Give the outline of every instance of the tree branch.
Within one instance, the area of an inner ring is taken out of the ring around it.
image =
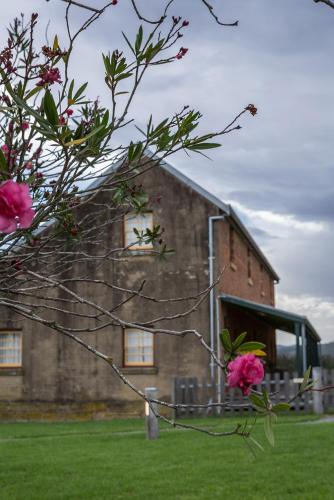
[[[330,0],[312,0],[316,3],[323,3],[330,7],[330,8],[334,9],[334,2]]]
[[[225,23],[221,21],[220,20],[216,14],[212,5],[206,0],[201,0],[208,10],[211,16],[215,19],[216,23],[222,26],[228,26],[232,27],[234,26],[238,26],[239,22],[238,20],[232,23]]]

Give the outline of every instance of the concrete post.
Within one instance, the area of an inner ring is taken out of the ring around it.
[[[159,437],[159,423],[158,419],[152,410],[157,411],[157,403],[150,403],[150,405],[145,401],[145,408],[146,430],[146,435],[149,440],[156,439]],[[153,387],[145,388],[145,394],[148,398],[153,399],[157,399],[158,392],[157,388]]]
[[[313,394],[313,410],[315,414],[321,415],[324,413],[323,394],[322,392],[314,391]],[[312,378],[314,381],[314,389],[320,389],[322,386],[322,368],[320,367],[313,367],[312,370]]]

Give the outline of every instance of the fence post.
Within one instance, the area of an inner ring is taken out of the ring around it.
[[[314,413],[320,415],[324,413],[323,394],[323,393],[318,391],[314,391],[313,394],[313,407]],[[322,368],[320,367],[313,367],[312,370],[312,378],[314,381],[314,389],[320,389],[322,385]]]
[[[158,419],[154,413],[157,409],[157,403],[150,403],[150,406],[146,401],[145,406],[146,428],[146,433],[147,439],[153,440],[159,438],[159,424]],[[145,394],[147,398],[152,399],[157,399],[158,390],[154,387],[145,388]]]

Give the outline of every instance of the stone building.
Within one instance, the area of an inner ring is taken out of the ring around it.
[[[267,369],[274,369],[276,360],[275,329],[296,334],[299,372],[309,364],[318,365],[317,345],[319,337],[307,318],[275,308],[275,286],[279,280],[278,275],[233,209],[195,183],[169,164],[162,162],[160,166],[151,169],[141,175],[140,181],[152,202],[150,209],[143,215],[127,214],[110,231],[106,230],[105,243],[108,248],[122,247],[134,241],[133,227],[144,228],[158,224],[165,229],[165,236],[169,247],[176,251],[163,262],[149,254],[150,245],[134,246],[127,253],[126,262],[106,262],[101,265],[87,264],[87,274],[95,279],[103,278],[130,290],[145,279],[145,294],[157,297],[191,297],[206,289],[216,278],[218,271],[223,270],[222,278],[216,288],[197,310],[188,315],[160,323],[162,327],[180,330],[197,329],[220,357],[221,353],[218,336],[223,327],[228,328],[233,336],[243,331],[248,331],[248,340],[256,339],[264,342],[267,347]],[[61,416],[82,417],[126,414],[131,415],[142,412],[144,403],[112,373],[109,365],[86,351],[69,339],[37,323],[27,320],[18,324],[11,313],[2,309],[0,319],[0,418],[52,418]],[[217,372],[207,353],[191,335],[181,337],[143,332],[139,328],[123,329],[119,327],[110,327],[95,333],[83,333],[82,338],[111,356],[122,372],[141,389],[152,385],[158,388],[160,399],[171,399],[172,378],[192,376],[216,380]],[[145,322],[150,317],[168,316],[180,313],[195,303],[191,300],[186,303],[151,303],[144,305],[138,297],[123,305],[122,316],[132,322]],[[121,294],[94,291],[103,307],[112,308],[120,301]],[[89,297],[91,292],[88,284],[83,292]],[[117,166],[109,170],[111,176]],[[102,181],[95,181],[96,188]]]

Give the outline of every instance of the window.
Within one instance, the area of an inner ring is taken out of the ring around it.
[[[124,330],[124,366],[154,366],[154,350],[153,333],[147,332],[137,329],[130,328]]]
[[[147,229],[153,230],[153,214],[148,212],[143,214],[129,214],[124,217],[124,243],[126,247],[132,245],[130,248],[132,250],[149,250],[153,248],[153,244],[143,242],[138,244],[138,238],[133,230],[135,229],[139,231],[139,233],[143,232],[145,233]]]
[[[0,332],[0,367],[18,367],[22,366],[22,337],[20,332]]]

